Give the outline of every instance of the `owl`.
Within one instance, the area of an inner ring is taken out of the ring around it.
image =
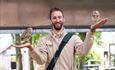
[[[21,43],[23,44],[31,41],[32,35],[32,31],[34,30],[30,27],[26,29],[22,34],[20,38],[21,38]]]
[[[94,23],[99,21],[101,18],[100,12],[96,10],[94,10],[91,15],[91,18]]]
[[[101,18],[101,16],[99,12],[100,11],[95,11],[97,10],[93,11],[91,16],[93,24],[92,24],[90,28],[93,33],[97,28],[98,28],[102,27],[108,20],[108,18]]]

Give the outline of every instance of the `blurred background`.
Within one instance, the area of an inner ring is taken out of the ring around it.
[[[53,7],[58,7],[63,9],[66,19],[66,26],[87,26],[91,24],[90,21],[91,12],[94,10],[99,10],[103,18],[104,17],[108,17],[110,19],[107,25],[112,26],[115,24],[115,18],[114,13],[115,15],[115,8],[114,10],[115,4],[115,0],[0,0],[0,27],[24,27],[29,26],[29,25],[34,27],[45,26],[49,25],[50,23],[48,17],[49,19],[49,10]]]

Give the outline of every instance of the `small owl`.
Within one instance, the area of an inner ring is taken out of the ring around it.
[[[97,28],[98,28],[102,27],[108,20],[108,18],[101,18],[100,12],[95,10],[96,11],[93,11],[91,16],[93,24],[92,24],[90,28],[93,33]]]
[[[91,15],[91,18],[94,23],[99,21],[101,17],[100,12],[96,10],[94,10]]]
[[[21,43],[24,43],[22,44],[29,42],[30,42],[32,35],[32,31],[34,30],[30,27],[28,28],[26,28],[28,29],[24,31],[21,36]]]

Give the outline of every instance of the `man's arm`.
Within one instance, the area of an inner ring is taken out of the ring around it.
[[[82,56],[86,55],[89,51],[91,48],[93,44],[93,33],[94,33],[96,29],[101,27],[106,23],[108,19],[107,18],[103,18],[105,19],[102,19],[93,25],[91,25],[90,30],[91,31],[87,32],[86,37],[83,43],[80,42],[80,39],[77,39],[78,43],[76,43],[76,49],[75,49],[77,53],[78,53]]]
[[[90,31],[86,33],[86,37],[82,45],[81,50],[80,52],[82,56],[85,56],[89,51],[93,45],[93,39],[94,41],[93,35],[94,34]]]
[[[32,57],[37,63],[41,65],[46,63],[47,59],[47,52],[46,47],[43,43],[39,44],[39,46],[35,48],[34,49],[30,43],[24,43],[26,44],[16,45],[13,47],[20,48],[25,48],[23,47],[29,48],[30,52],[30,53]]]
[[[46,63],[47,61],[47,52],[45,50],[41,49],[38,47],[30,49],[30,53],[32,57],[38,64],[42,65]]]
[[[75,43],[75,53],[80,54],[82,56],[86,55],[89,51],[93,44],[93,33],[89,31],[90,32],[87,32],[84,42],[81,41],[83,40],[79,39],[81,38],[77,36],[75,37],[74,35]]]

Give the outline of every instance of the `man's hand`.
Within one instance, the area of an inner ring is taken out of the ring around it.
[[[105,19],[102,19],[93,25],[92,24],[90,28],[91,32],[93,32],[98,28],[102,27],[108,20],[108,18],[103,18]]]
[[[19,48],[26,48],[24,47],[31,49],[32,49],[32,45],[29,43],[24,43],[26,44],[17,45],[13,45],[14,47]]]
[[[101,15],[99,11],[95,10],[94,10],[91,15],[91,18],[93,25],[91,25],[90,30],[91,32],[95,32],[96,29],[102,27],[108,20],[108,18],[105,18],[101,19]]]

